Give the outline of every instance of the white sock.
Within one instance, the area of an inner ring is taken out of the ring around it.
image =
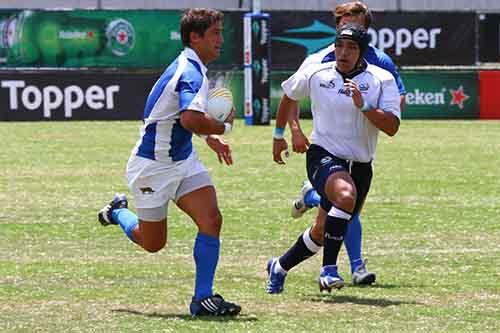
[[[287,273],[288,272],[284,270],[281,266],[279,262],[279,258],[276,262],[276,263],[274,267],[274,273],[279,273],[283,275],[286,275]]]

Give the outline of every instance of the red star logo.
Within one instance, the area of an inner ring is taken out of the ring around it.
[[[117,35],[117,40],[122,44],[126,43],[128,39],[128,36],[126,32],[122,30],[120,30]]]
[[[458,89],[454,90],[453,89],[449,90],[449,91],[452,96],[452,100],[450,101],[450,105],[456,105],[461,109],[465,108],[463,104],[467,99],[471,98],[469,96],[465,94],[463,90],[463,86],[460,86]]]

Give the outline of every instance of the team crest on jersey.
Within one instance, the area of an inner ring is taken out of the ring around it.
[[[366,92],[368,91],[370,87],[368,83],[361,83],[360,85],[359,83],[359,88],[360,92]]]
[[[320,87],[330,89],[335,88],[335,83],[333,78],[332,80],[331,80],[327,82],[320,82]]]

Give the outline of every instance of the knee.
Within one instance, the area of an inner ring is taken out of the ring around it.
[[[148,252],[150,253],[154,253],[158,252],[166,246],[166,238],[164,239],[154,240],[156,241],[152,242],[142,244],[144,249]]]
[[[334,203],[335,206],[345,211],[352,213],[354,210],[356,202],[356,196],[354,192],[352,191],[344,190],[337,193]]]
[[[222,226],[223,220],[222,216],[219,210],[217,209],[207,216],[201,221],[197,223],[200,230],[203,233],[214,236],[218,236],[220,232]]]

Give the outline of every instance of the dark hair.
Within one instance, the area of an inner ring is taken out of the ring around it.
[[[347,24],[342,27],[338,30],[336,40],[344,39],[348,39],[352,40],[357,43],[360,50],[360,56],[362,58],[368,47],[370,40],[370,36],[362,26],[355,24]]]
[[[215,23],[223,20],[223,13],[219,11],[213,9],[205,8],[192,8],[185,11],[182,16],[180,23],[180,27],[182,42],[184,46],[190,46],[190,33],[194,32],[201,36],[203,36],[205,32],[209,27]]]
[[[371,12],[365,4],[360,1],[353,1],[336,6],[334,13],[336,24],[338,26],[343,16],[344,17],[357,16],[364,15],[365,21],[364,23],[365,29],[368,29],[372,23],[373,19]]]

